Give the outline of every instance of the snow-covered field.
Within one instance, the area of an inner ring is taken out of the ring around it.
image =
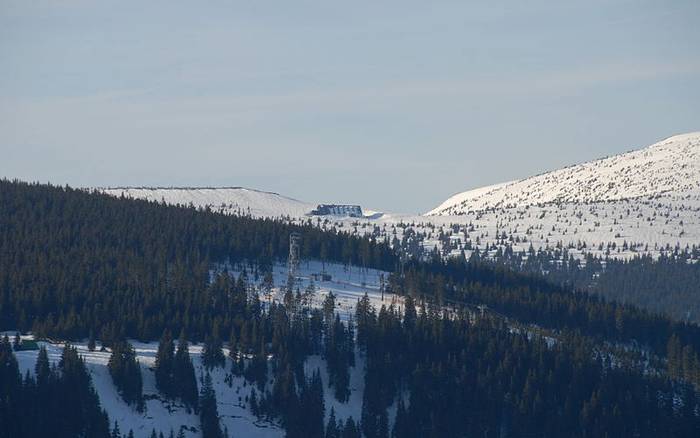
[[[118,394],[107,368],[110,352],[97,350],[92,352],[87,349],[87,342],[74,343],[85,360],[102,405],[107,411],[112,422],[117,421],[124,432],[133,429],[136,437],[148,437],[154,428],[167,434],[171,429],[176,433],[182,428],[190,438],[199,436],[199,417],[178,403],[162,399],[156,390],[153,370],[158,343],[152,342],[146,343],[131,340],[141,366],[146,409],[144,413],[140,413],[125,403]],[[303,261],[298,269],[297,284],[303,291],[314,275],[323,272],[331,275],[331,279],[314,281],[319,290],[312,304],[318,307],[331,290],[336,296],[337,311],[345,321],[354,313],[355,304],[366,292],[375,307],[403,302],[391,294],[382,295],[380,289],[380,276],[387,274],[379,271],[335,264],[325,264],[315,261]],[[230,385],[225,381],[231,370],[231,361],[225,348],[227,357],[225,368],[214,368],[211,373],[222,423],[233,436],[257,438],[268,437],[284,437],[284,431],[278,425],[257,419],[252,415],[247,399],[253,386],[245,383],[243,377],[233,377]],[[350,371],[350,397],[347,403],[340,403],[333,397],[332,390],[327,388],[328,378],[325,362],[321,356],[310,356],[304,366],[308,374],[319,368],[324,385],[326,421],[332,407],[338,419],[345,419],[351,416],[357,421],[360,417],[364,384],[364,361],[358,351],[356,355],[356,365]],[[273,277],[275,286],[271,298],[280,301],[287,281],[287,268],[283,265],[275,265]],[[16,355],[23,375],[28,371],[33,373],[38,351],[18,351]],[[204,371],[201,362],[202,344],[190,346],[189,350],[195,366],[195,372],[201,388]],[[60,358],[64,344],[39,342],[47,348],[51,362],[56,363]],[[239,272],[241,267],[231,267],[234,273]],[[394,416],[394,409],[390,409],[390,415]]]

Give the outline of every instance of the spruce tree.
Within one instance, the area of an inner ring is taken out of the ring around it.
[[[176,393],[173,373],[174,351],[173,341],[169,330],[166,329],[163,333],[159,343],[155,361],[155,376],[157,389],[167,398],[172,398]]]
[[[88,350],[92,352],[95,351],[96,347],[96,341],[93,330],[91,329],[89,333],[88,344],[87,343]]]
[[[20,419],[22,414],[21,410],[22,392],[22,381],[18,363],[13,353],[13,349],[8,337],[5,335],[0,342],[0,424],[2,427],[0,434],[4,434],[5,437],[21,436],[22,430]]]
[[[335,414],[334,408],[331,408],[329,419],[326,426],[325,434],[325,438],[340,438],[339,433],[337,420]]]
[[[111,432],[111,438],[121,438],[121,435],[119,425],[117,421],[115,419],[114,426]]]
[[[193,363],[189,354],[188,343],[183,330],[179,337],[177,349],[174,357],[173,364],[173,378],[176,383],[174,393],[178,395],[187,406],[192,409],[197,410],[198,400],[198,393],[196,377]]]
[[[127,404],[133,404],[140,413],[143,409],[142,380],[140,366],[133,348],[127,341],[118,341],[113,343],[111,355],[108,364],[109,371],[115,385],[118,389],[120,394]]]
[[[207,372],[204,379],[199,401],[200,422],[203,438],[222,438],[223,434],[219,422],[219,418],[216,397],[212,384],[211,375]]]
[[[209,369],[216,367],[223,367],[225,364],[225,356],[222,349],[222,343],[218,336],[214,335],[206,335],[202,355],[202,362],[205,367]]]

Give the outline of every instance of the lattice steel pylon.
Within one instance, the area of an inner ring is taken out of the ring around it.
[[[289,253],[288,264],[288,273],[292,278],[296,278],[297,273],[300,261],[300,245],[301,235],[296,232],[291,232],[290,235]]]

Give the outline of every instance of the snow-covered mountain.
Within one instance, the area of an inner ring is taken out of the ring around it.
[[[313,221],[323,228],[341,230],[361,235],[370,234],[393,242],[397,239],[413,253],[438,247],[446,254],[469,256],[473,250],[495,249],[510,246],[515,251],[527,251],[531,246],[535,249],[567,248],[569,255],[580,257],[586,254],[624,258],[645,254],[656,256],[665,251],[697,247],[700,243],[700,131],[671,137],[646,148],[545,173],[525,179],[475,189],[455,195],[425,215],[364,212],[364,218],[325,216],[322,222]],[[160,202],[210,208],[228,214],[250,214],[257,217],[283,218],[296,223],[307,222],[311,211],[318,204],[299,201],[278,194],[243,188],[113,188],[101,190],[112,195],[147,199]]]
[[[670,196],[700,195],[700,131],[672,137],[642,149],[556,170],[520,180],[479,188],[454,195],[427,214],[432,215],[456,215],[498,208],[523,207],[535,205],[570,203],[587,203],[639,198],[650,198]]]
[[[196,207],[209,207],[216,211],[232,214],[250,214],[257,217],[282,217],[287,216],[300,217],[310,212],[317,205],[304,202],[275,193],[239,187],[203,188],[197,188],[179,187],[175,188],[155,187],[119,187],[102,189],[103,192],[117,197],[121,196],[139,199],[144,199],[174,205],[178,204],[186,206],[192,205]]]
[[[527,250],[531,244],[534,249],[567,248],[571,255],[578,256],[585,253],[620,258],[628,258],[643,254],[657,255],[664,251],[697,247],[700,243],[700,132],[674,136],[642,149],[556,170],[520,180],[480,188],[456,194],[425,215],[434,222],[439,218],[461,226],[447,229],[450,239],[457,242],[451,249],[457,251],[466,248],[488,248],[510,246],[516,251]]]

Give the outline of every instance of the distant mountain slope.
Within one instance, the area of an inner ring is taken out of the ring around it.
[[[177,188],[122,187],[102,189],[102,191],[113,196],[123,196],[132,198],[143,199],[171,204],[192,205],[196,207],[210,207],[214,210],[230,213],[248,213],[256,217],[279,217],[284,216],[301,217],[311,211],[316,205],[304,202],[274,193],[239,187],[209,188],[191,188],[183,187]]]
[[[567,248],[569,255],[582,259],[587,254],[625,259],[648,253],[657,258],[662,252],[700,246],[700,132],[672,137],[643,149],[557,170],[517,181],[508,182],[459,193],[425,215],[383,214],[364,210],[365,218],[325,216],[323,222],[313,222],[326,230],[335,229],[359,235],[371,235],[401,245],[404,250],[414,255],[437,248],[448,254],[469,256],[475,248],[481,251],[511,248],[516,252],[538,249]],[[256,217],[286,217],[299,224],[308,222],[308,214],[318,204],[299,201],[278,194],[237,187],[229,188],[113,188],[103,190],[108,194],[210,208],[228,214],[250,214]]]
[[[643,149],[568,167],[521,180],[489,186],[456,194],[431,211],[426,215],[456,215],[498,208],[521,207],[558,203],[586,203],[666,196],[700,195],[700,132],[674,136]]]

